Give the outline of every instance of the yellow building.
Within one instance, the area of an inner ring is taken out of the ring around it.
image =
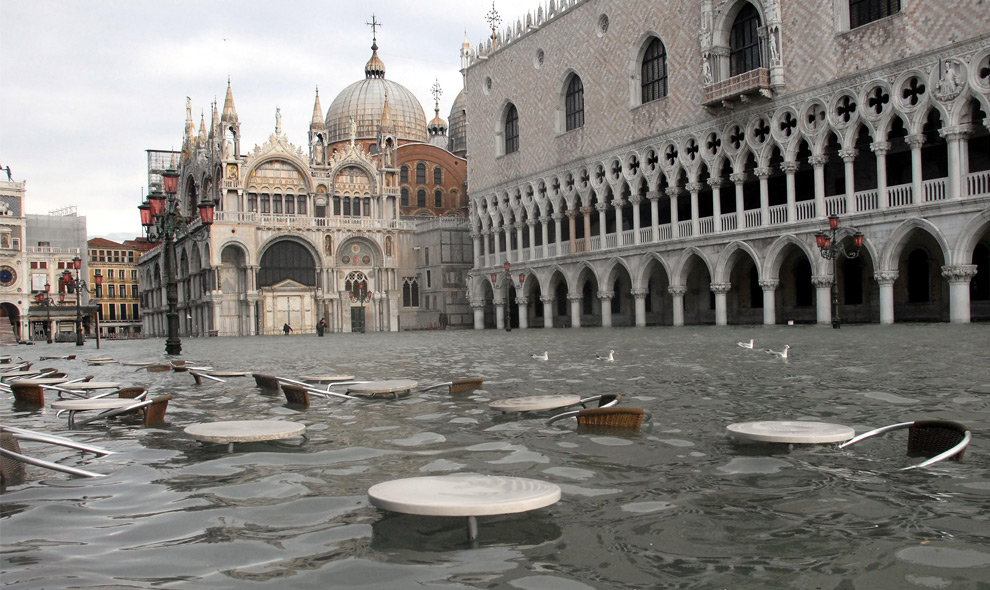
[[[155,245],[145,240],[128,240],[121,244],[104,238],[95,238],[88,241],[89,261],[89,276],[87,280],[93,302],[99,306],[99,326],[100,336],[104,338],[134,337],[141,334],[142,323],[141,318],[137,263],[143,253]]]

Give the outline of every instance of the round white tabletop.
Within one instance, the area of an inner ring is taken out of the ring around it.
[[[354,376],[350,375],[304,375],[298,378],[300,381],[321,383],[333,382],[350,381],[354,380]]]
[[[442,516],[479,516],[517,513],[537,509],[556,503],[561,498],[561,490],[556,484],[531,479],[464,473],[439,476],[427,476],[389,481],[374,485],[367,491],[371,504],[382,509],[408,514]]]
[[[756,421],[731,424],[727,427],[729,434],[737,438],[753,441],[798,444],[815,444],[847,441],[855,436],[855,432],[853,428],[842,425],[829,423],[804,421]]]
[[[87,382],[81,382],[68,384],[65,388],[75,391],[83,391],[103,389],[108,389],[119,388],[120,384],[117,382],[102,382],[91,381]]]
[[[373,381],[349,386],[348,393],[373,396],[400,392],[410,390],[417,386],[417,382],[412,380],[404,379],[399,380],[393,380]]]
[[[571,394],[532,396],[503,399],[490,402],[489,406],[495,410],[505,412],[516,412],[533,411],[553,409],[574,405],[580,402],[580,396]]]
[[[225,421],[195,424],[185,427],[184,432],[193,438],[204,442],[225,443],[265,441],[298,437],[302,435],[306,426],[300,423],[280,420],[241,420],[237,421]]]
[[[139,403],[140,400],[129,398],[98,398],[96,399],[81,399],[61,400],[52,402],[51,406],[53,409],[74,411],[95,410],[102,410],[126,407]]]
[[[0,379],[19,378],[26,377],[32,375],[36,375],[40,373],[40,371],[32,370],[25,370],[16,370],[0,373]]]
[[[251,375],[251,371],[237,371],[224,370],[220,371],[207,371],[207,374],[218,377],[242,377]]]

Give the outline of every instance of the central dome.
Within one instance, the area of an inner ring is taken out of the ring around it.
[[[410,141],[425,142],[427,138],[427,124],[424,109],[414,95],[402,85],[385,79],[385,67],[377,54],[377,42],[372,43],[373,54],[365,68],[366,79],[353,83],[338,94],[328,109],[325,122],[329,144],[351,139],[351,117],[356,125],[356,139],[376,139],[387,97],[391,122],[395,127],[397,139],[401,142]]]

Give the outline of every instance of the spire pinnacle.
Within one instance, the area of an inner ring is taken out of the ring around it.
[[[383,25],[376,18],[373,13],[371,22],[365,24],[372,27],[373,31],[373,43],[371,47],[373,52],[372,56],[367,63],[365,67],[366,78],[385,78],[385,65],[378,56],[377,52],[378,48],[377,44],[376,33],[377,28]]]
[[[228,76],[228,83],[222,117],[221,120],[227,123],[236,123],[238,119],[236,111],[231,87],[230,79]]]

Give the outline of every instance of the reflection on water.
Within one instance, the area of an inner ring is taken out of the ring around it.
[[[990,326],[940,324],[826,328],[809,326],[477,331],[184,340],[184,358],[227,370],[250,370],[293,377],[317,373],[338,373],[373,379],[408,378],[427,384],[468,376],[484,377],[484,389],[452,396],[439,389],[396,401],[315,400],[308,410],[285,406],[282,394],[258,389],[250,377],[196,386],[188,373],[153,373],[123,365],[87,366],[82,359],[106,354],[120,361],[162,360],[163,341],[106,341],[98,354],[90,343],[82,350],[63,344],[10,348],[4,352],[37,362],[40,356],[81,352],[79,359],[42,362],[81,375],[148,387],[153,395],[173,393],[165,427],[145,429],[126,421],[88,425],[68,436],[117,451],[104,459],[25,442],[29,453],[107,474],[102,479],[78,479],[29,467],[29,481],[2,494],[2,583],[14,587],[333,588],[817,588],[974,587],[984,583],[990,560],[988,544],[990,373],[986,359]],[[457,471],[531,477],[554,482],[564,491],[560,503],[532,513],[479,519],[479,545],[469,547],[463,520],[388,514],[368,505],[366,489],[384,480]],[[960,420],[975,432],[964,462],[905,472],[903,431],[851,447],[736,444],[725,436],[725,426],[733,422],[772,419],[829,421],[862,429],[924,417]],[[636,434],[579,434],[571,420],[545,426],[547,415],[523,416],[492,414],[487,402],[509,396],[574,393],[584,396],[609,392],[653,414],[652,423]],[[189,439],[181,430],[192,422],[262,418],[295,420],[307,424],[307,440],[236,445],[235,452]],[[0,405],[2,423],[66,434],[66,422],[51,411],[13,408],[8,394]],[[786,362],[761,352],[791,344]],[[614,348],[615,363],[594,360]],[[534,361],[529,355],[547,350],[549,361]],[[735,345],[755,338],[752,351]]]

